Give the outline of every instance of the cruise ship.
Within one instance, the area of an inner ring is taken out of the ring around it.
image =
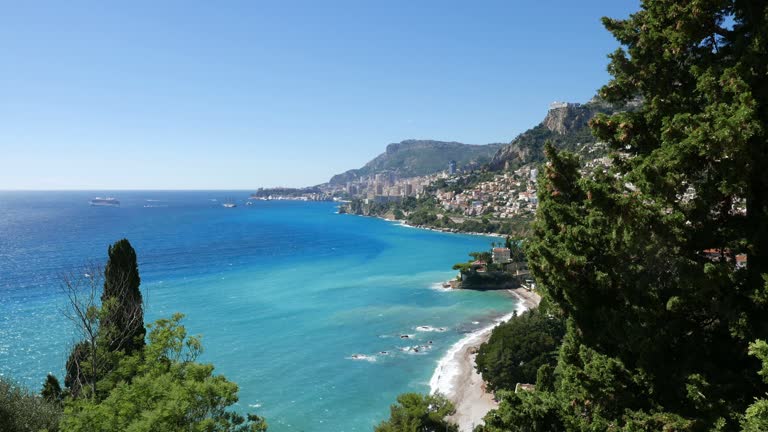
[[[103,197],[97,197],[89,201],[91,206],[106,206],[115,207],[120,206],[120,201],[115,198],[111,197],[101,198]]]

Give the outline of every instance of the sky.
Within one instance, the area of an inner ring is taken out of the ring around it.
[[[313,185],[327,181],[333,174],[360,167],[391,143],[409,139],[433,139],[478,144],[508,141],[542,120],[551,101],[586,102],[609,80],[606,56],[619,45],[600,23],[600,16],[622,18],[639,9],[639,0],[457,1],[448,0],[330,1],[305,0],[200,2],[135,0],[128,2],[34,1],[0,2],[0,189],[93,189],[107,192],[124,189],[254,189],[258,187]]]

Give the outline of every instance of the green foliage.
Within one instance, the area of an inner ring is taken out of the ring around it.
[[[510,262],[523,262],[527,261],[523,245],[525,239],[521,238],[512,238],[511,236],[507,236],[505,240],[505,247],[510,249]]]
[[[425,226],[432,225],[436,223],[438,219],[437,215],[431,211],[422,209],[420,209],[410,214],[407,219],[409,223],[414,225]]]
[[[116,242],[108,248],[109,259],[106,265],[104,273],[105,279],[102,297],[102,308],[107,312],[101,324],[100,332],[110,351],[121,351],[128,355],[144,347],[144,338],[146,331],[144,327],[142,298],[136,252],[127,239],[123,239]]]
[[[397,403],[390,408],[390,418],[384,421],[374,428],[375,432],[458,432],[458,427],[454,424],[449,422],[446,417],[456,412],[450,401],[439,395],[423,395],[415,393],[406,393],[398,396]]]
[[[121,359],[116,369],[98,383],[99,389],[108,395],[102,400],[91,398],[68,399],[65,404],[65,416],[60,426],[68,431],[166,431],[266,431],[266,424],[259,417],[251,416],[247,419],[225,410],[237,401],[237,385],[218,375],[213,375],[213,365],[195,363],[203,348],[198,337],[188,336],[185,329],[180,323],[183,315],[177,314],[170,319],[161,319],[149,326],[148,343],[145,348]]]
[[[476,360],[477,367],[491,390],[514,389],[517,383],[535,383],[537,379],[537,373],[543,365],[555,366],[557,351],[565,331],[565,327],[562,319],[548,316],[541,312],[534,309],[517,316],[498,326],[494,329],[488,341],[480,346]]]
[[[492,255],[491,252],[487,251],[483,251],[481,252],[470,252],[469,255],[474,261],[483,261],[486,263],[490,263],[492,259]]]
[[[509,391],[499,391],[496,396],[501,401],[498,409],[490,411],[484,418],[484,425],[475,428],[475,432],[561,432],[567,430],[559,414],[561,405],[554,395],[544,392],[533,392],[523,391],[516,393]]]
[[[540,177],[539,206],[532,238],[524,245],[531,269],[552,309],[569,317],[569,327],[558,357],[553,390],[536,390],[534,398],[555,401],[550,406],[567,430],[736,430],[742,426],[761,431],[767,406],[761,400],[746,408],[768,389],[758,377],[756,361],[747,354],[748,342],[768,337],[768,297],[763,277],[768,271],[768,175],[768,150],[765,127],[768,122],[768,24],[768,4],[760,2],[645,0],[641,11],[624,20],[604,19],[605,25],[625,47],[611,55],[612,81],[600,91],[608,101],[622,103],[639,96],[645,101],[640,109],[593,119],[593,133],[608,144],[614,166],[581,177],[578,158],[545,145],[549,163]],[[535,424],[542,416],[525,408],[501,424],[512,430],[522,424]],[[746,253],[749,265],[737,268],[733,256]],[[713,260],[703,252],[709,248],[722,251],[720,260]]]
[[[43,397],[38,396],[1,376],[0,379],[0,431],[7,432],[37,432],[43,430],[54,432],[59,430],[58,424],[61,416],[61,407],[59,403],[50,401]]]
[[[458,270],[462,273],[466,273],[470,271],[472,266],[471,262],[465,262],[463,263],[458,263],[453,265],[452,269],[454,270]]]
[[[747,408],[744,419],[742,421],[742,427],[745,432],[759,432],[768,430],[768,399],[762,398],[757,400]],[[750,344],[749,349],[749,354],[759,359],[762,365],[761,369],[758,373],[762,378],[764,382],[768,382],[768,344],[763,340],[758,340]]]
[[[267,198],[270,196],[299,197],[303,196],[306,194],[322,194],[323,192],[318,186],[312,186],[314,187],[296,188],[279,187],[271,188],[258,188],[256,192],[251,194],[251,197],[262,198]]]
[[[53,403],[61,403],[63,395],[62,389],[60,384],[57,378],[53,374],[48,374],[45,381],[41,391],[41,396],[47,401]]]
[[[546,364],[541,365],[537,371],[536,378],[536,389],[539,391],[550,392],[554,390],[555,381],[554,370],[553,366],[549,363],[544,363]]]

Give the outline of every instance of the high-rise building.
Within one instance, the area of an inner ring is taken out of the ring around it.
[[[448,164],[448,174],[452,175],[456,173],[457,168],[457,164],[455,160],[451,160]]]
[[[410,183],[406,183],[404,188],[405,196],[411,196],[413,193],[413,185]]]

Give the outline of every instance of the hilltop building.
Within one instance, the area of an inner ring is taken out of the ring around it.
[[[549,106],[549,110],[551,110],[561,108],[578,107],[582,105],[579,103],[572,103],[568,102],[554,101]]]

